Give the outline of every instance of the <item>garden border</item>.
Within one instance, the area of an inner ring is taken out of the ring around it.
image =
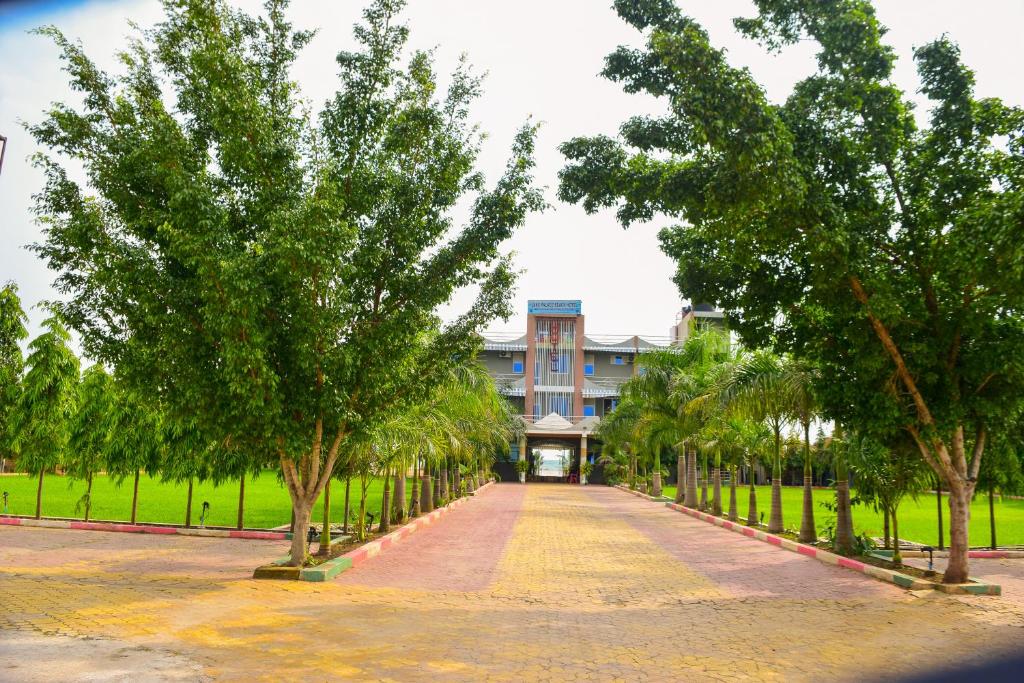
[[[666,507],[722,528],[817,560],[827,564],[843,567],[909,590],[935,589],[945,593],[982,595],[1001,595],[1001,586],[994,584],[986,583],[972,577],[968,584],[936,584],[906,574],[872,565],[826,551],[819,548],[794,541],[704,512],[683,506],[663,498],[654,498],[619,484],[616,488],[655,502],[663,502]]]
[[[292,533],[282,532],[262,530],[247,530],[186,527],[160,524],[112,522],[89,522],[61,519],[54,519],[14,516],[0,516],[0,526],[13,526],[36,527],[78,530],[165,535],[175,535],[256,540],[290,540]]]
[[[381,538],[358,547],[338,557],[313,567],[308,567],[300,569],[298,581],[325,582],[354,567],[358,566],[399,542],[409,535],[433,523],[442,515],[492,487],[495,482],[489,481],[468,495],[456,499],[444,506],[415,519]],[[285,557],[273,562],[274,565],[284,566],[290,558]]]

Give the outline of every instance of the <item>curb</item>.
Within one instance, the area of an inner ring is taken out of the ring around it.
[[[168,535],[179,535],[199,537],[231,538],[257,540],[290,540],[291,534],[287,532],[193,528],[187,528],[166,525],[118,523],[114,522],[88,522],[53,519],[40,519],[0,516],[0,526],[18,526],[111,532]]]
[[[973,578],[966,584],[936,584],[900,572],[875,566],[785,538],[735,522],[671,502],[665,502],[665,506],[671,509],[731,531],[817,560],[827,564],[843,567],[909,590],[920,590],[933,589],[948,593],[984,595],[1001,595],[1001,586],[994,584],[989,584]],[[657,500],[643,494],[627,491],[645,498]]]
[[[488,482],[469,495],[456,499],[448,504],[414,520],[377,540],[363,545],[339,557],[316,566],[302,569],[299,574],[299,581],[322,582],[330,580],[347,570],[360,565],[378,555],[411,534],[434,523],[440,516],[469,500],[474,496],[479,495],[493,486],[493,482]],[[288,562],[288,557],[276,560],[274,564]]]

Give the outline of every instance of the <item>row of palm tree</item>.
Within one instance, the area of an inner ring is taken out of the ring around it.
[[[840,439],[820,437],[812,442],[811,431],[819,417],[813,389],[816,378],[813,370],[799,361],[760,350],[750,351],[735,347],[726,336],[712,329],[695,334],[679,347],[647,353],[640,358],[640,372],[623,385],[621,403],[602,423],[598,432],[604,443],[603,464],[636,486],[638,472],[650,473],[651,495],[661,496],[662,461],[667,454],[675,453],[679,475],[676,500],[686,506],[723,514],[722,472],[729,473],[728,517],[737,521],[737,485],[741,468],[747,471],[750,485],[747,524],[759,523],[754,472],[766,464],[771,474],[771,502],[767,529],[774,533],[784,531],[781,483],[784,462],[795,447],[802,451],[804,488],[799,537],[804,542],[817,541],[812,490],[815,457],[826,451],[834,456],[837,498],[837,546],[849,550],[853,542],[847,465]],[[796,439],[791,431],[800,430]]]

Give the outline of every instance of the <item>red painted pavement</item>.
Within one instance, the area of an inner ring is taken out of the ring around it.
[[[518,484],[498,484],[479,496],[465,502],[396,544],[386,552],[365,563],[354,562],[353,568],[341,574],[335,581],[340,584],[432,590],[475,591],[484,589],[496,578],[498,565],[521,510],[526,487]]]

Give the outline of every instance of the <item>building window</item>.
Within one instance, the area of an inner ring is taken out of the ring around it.
[[[509,460],[515,461],[519,459],[519,443],[511,443],[509,451]]]
[[[569,357],[568,353],[551,352],[550,357],[550,372],[557,374],[566,374],[569,370]]]
[[[515,374],[523,374],[524,370],[524,365],[523,361],[519,360],[513,360],[512,367],[512,372]]]
[[[585,405],[583,408],[583,416],[586,417],[595,416],[595,406],[591,405]]]
[[[584,376],[593,376],[595,373],[594,363],[584,363]]]
[[[624,358],[622,355],[617,355],[613,357],[613,361],[612,361],[614,365],[625,365]]]

